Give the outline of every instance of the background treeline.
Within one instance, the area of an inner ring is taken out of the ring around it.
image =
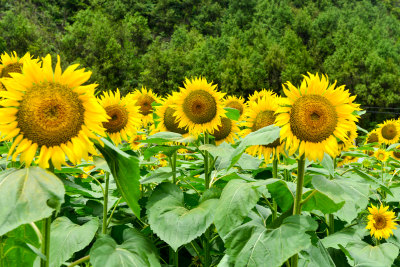
[[[288,80],[297,85],[307,71],[312,72],[327,73],[331,79],[337,79],[339,84],[344,84],[359,97],[357,101],[367,107],[397,107],[400,100],[400,0],[357,1],[341,0],[275,0],[225,0],[219,1],[203,0],[42,0],[0,0],[0,52],[14,50],[21,55],[28,51],[41,57],[47,53],[60,54],[64,64],[79,63],[93,71],[92,82],[97,82],[102,90],[119,88],[125,92],[144,85],[163,95],[181,86],[185,77],[202,75],[218,84],[220,90],[232,94],[246,96],[256,90],[267,87],[281,93],[282,84]],[[370,119],[385,116],[399,117],[396,113],[367,113]],[[369,109],[375,112],[385,111],[381,109]]]

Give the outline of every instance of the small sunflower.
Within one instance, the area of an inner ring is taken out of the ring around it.
[[[348,164],[353,163],[358,161],[358,157],[348,156],[343,157],[337,164],[337,167],[341,167]]]
[[[393,232],[392,229],[397,229],[397,224],[395,219],[395,215],[393,211],[388,211],[389,206],[385,206],[381,205],[379,209],[371,204],[371,207],[367,207],[370,213],[367,218],[368,218],[368,223],[366,229],[370,229],[370,235],[374,237],[379,240],[383,238],[388,239]]]
[[[368,133],[368,134],[365,141],[365,144],[380,143],[379,134],[378,136],[377,129],[375,129]],[[371,156],[375,153],[373,151],[369,150],[368,151],[364,151],[364,153],[369,154],[367,155]],[[373,145],[376,146],[378,145]]]
[[[271,91],[266,91],[263,97],[259,98],[257,102],[250,102],[247,111],[245,115],[247,121],[243,124],[248,128],[242,131],[243,136],[256,131],[264,127],[274,124],[276,119],[276,115],[275,113],[279,106],[281,98],[277,96]],[[267,145],[263,145],[251,146],[245,151],[251,155],[257,155],[261,158],[262,154],[264,157],[264,161],[268,164],[271,158],[279,158],[280,153],[284,152],[283,146],[281,144],[280,137],[272,143]]]
[[[153,108],[152,103],[154,102],[158,103],[160,102],[160,98],[150,89],[146,89],[146,87],[142,87],[141,90],[136,90],[132,93],[128,94],[127,98],[132,98],[136,101],[136,105],[140,107],[140,112],[143,116],[142,118],[143,124],[145,127],[150,123],[153,121]]]
[[[145,134],[144,133],[138,134],[140,133],[134,133],[136,134],[132,135],[129,141],[130,146],[132,150],[138,150],[142,147],[145,146],[145,143],[139,142],[138,141],[146,140],[147,138]]]
[[[344,85],[336,88],[336,82],[330,85],[328,78],[323,75],[321,77],[309,73],[302,82],[300,88],[297,88],[289,82],[286,83],[287,87],[283,87],[284,92],[287,97],[287,103],[279,107],[277,114],[276,125],[281,127],[281,140],[286,140],[286,148],[292,156],[298,149],[300,157],[303,153],[308,160],[322,160],[325,152],[334,157],[338,154],[338,139],[344,142],[348,140],[347,132],[352,130],[354,123],[359,119],[352,113],[357,109],[352,102],[348,92],[344,89]]]
[[[389,153],[385,150],[381,149],[377,149],[374,153],[375,158],[380,161],[384,162],[388,160],[389,156]]]
[[[399,153],[400,149],[400,146],[397,146],[395,150],[391,151],[390,155],[395,159],[398,160],[400,160],[400,151]]]
[[[217,91],[215,89],[217,85],[212,85],[212,83],[208,83],[205,78],[199,77],[201,78],[186,79],[184,83],[184,88],[180,88],[181,92],[177,95],[176,104],[172,107],[177,109],[174,114],[177,118],[179,122],[179,127],[188,128],[189,132],[194,135],[206,132],[212,134],[221,124],[221,118],[226,116],[226,112],[223,108],[222,101],[224,94]]]
[[[400,135],[400,124],[395,120],[388,120],[383,123],[379,124],[379,128],[377,129],[377,133],[379,137],[379,140],[385,144],[390,145],[398,142]]]
[[[339,140],[338,143],[338,148],[339,154],[344,151],[348,151],[350,148],[355,147],[355,140],[358,136],[357,132],[357,128],[355,123],[353,123],[353,126],[350,131],[349,129],[346,133],[347,137],[348,137],[347,140]]]
[[[234,120],[232,120],[226,117],[222,117],[224,118],[221,118],[221,125],[214,131],[213,136],[214,136],[216,145],[218,145],[224,142],[224,141],[228,143],[234,143],[235,139],[237,139],[239,134],[240,130],[237,124],[238,122]]]
[[[258,102],[258,98],[259,99],[263,97],[267,96],[271,94],[275,94],[274,92],[270,90],[263,89],[260,91],[254,91],[254,94],[249,96],[248,99],[248,103],[254,102]]]
[[[0,90],[5,90],[5,87],[1,84],[1,79],[6,78],[11,78],[10,72],[11,73],[21,73],[23,64],[26,60],[31,60],[31,57],[29,52],[27,53],[21,58],[18,57],[16,52],[15,51],[9,55],[6,52],[0,56]]]
[[[246,108],[245,100],[240,96],[241,97],[231,96],[227,96],[223,103],[224,107],[226,107],[233,108],[238,110],[240,115],[238,119],[238,121],[241,121],[243,119]]]
[[[176,101],[177,93],[173,93],[172,95],[166,96],[168,97],[161,102],[161,106],[156,107],[156,113],[159,118],[159,123],[156,130],[158,132],[162,132],[166,131],[173,132],[181,134],[185,136],[189,133],[188,129],[179,126],[179,122],[177,120],[176,115],[173,114],[177,111],[176,110],[173,106],[174,105]]]
[[[141,125],[141,118],[142,116],[139,111],[139,107],[135,105],[135,101],[131,98],[125,97],[121,98],[120,91],[117,89],[115,93],[111,92],[104,92],[100,99],[100,103],[107,113],[110,118],[107,122],[103,122],[103,126],[106,130],[106,132],[116,145],[120,144],[124,140],[128,140],[129,136],[133,135],[136,131]]]
[[[15,73],[10,78],[3,81],[7,91],[1,91],[0,96],[5,99],[1,101],[0,116],[0,131],[6,141],[15,138],[9,152],[14,162],[19,154],[20,160],[29,166],[36,156],[36,150],[40,150],[37,162],[41,168],[48,168],[50,159],[55,168],[60,169],[62,164],[66,164],[66,155],[73,164],[80,163],[82,158],[87,159],[88,153],[97,154],[89,138],[98,139],[95,133],[105,136],[104,128],[100,125],[108,119],[106,112],[97,101],[93,93],[97,84],[81,85],[91,77],[91,72],[87,72],[83,69],[77,70],[78,64],[69,66],[63,73],[60,66],[60,58],[57,56],[57,63],[54,72],[52,66],[51,58],[48,54],[42,61],[42,67],[35,62],[28,60],[24,62],[21,74]]]

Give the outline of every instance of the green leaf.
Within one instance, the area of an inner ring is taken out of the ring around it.
[[[269,183],[270,182],[267,186],[267,188],[270,193],[272,197],[277,203],[282,210],[282,212],[284,212],[288,210],[292,207],[294,200],[294,196],[292,192],[289,187],[290,185],[292,188],[294,192],[295,188],[295,184],[278,179],[273,178],[275,179],[268,179]]]
[[[73,223],[66,217],[60,217],[51,223],[50,250],[50,266],[61,266],[61,264],[70,258],[76,252],[81,250],[87,246],[93,239],[97,230],[98,230],[99,222],[98,218],[94,218],[90,221],[86,223],[81,226]]]
[[[149,148],[144,151],[143,155],[145,160],[147,160],[152,156],[157,154],[160,153],[160,152],[168,157],[172,156],[173,154],[173,153],[182,148],[187,148],[184,146],[170,146],[158,145]]]
[[[216,208],[214,218],[214,223],[222,240],[232,230],[241,224],[250,211],[256,204],[260,197],[261,193],[253,183],[249,183],[243,180],[235,179],[228,182],[228,183],[223,190],[219,201]]]
[[[173,132],[160,132],[150,136],[145,140],[141,140],[137,142],[146,143],[160,144],[172,142],[187,143],[194,141],[193,137],[190,137],[184,138],[181,134]]]
[[[99,144],[95,144],[97,149],[101,152],[109,167],[119,190],[124,199],[137,217],[140,218],[140,206],[138,202],[140,198],[140,184],[139,161],[137,157],[128,154],[122,151],[116,147],[106,139],[102,138],[103,143],[104,141],[104,147]]]
[[[349,253],[354,260],[349,259],[350,265],[354,266],[373,267],[386,267],[391,266],[398,255],[399,251],[398,247],[390,243],[384,243],[377,246],[372,246],[364,242],[360,241],[358,242],[354,242],[347,244],[346,248]]]
[[[147,206],[147,210],[148,220],[151,228],[158,236],[172,247],[175,251],[181,246],[193,240],[205,232],[212,222],[214,217],[214,211],[217,206],[218,200],[216,199],[209,199],[203,202],[201,202],[199,206],[190,210],[185,207],[184,199],[184,195],[180,188],[174,184],[168,183],[163,183],[156,187],[148,201]]]
[[[330,255],[319,239],[316,245],[312,245],[307,249],[302,251],[299,255],[299,265],[297,266],[304,267],[336,267]]]
[[[354,169],[350,169],[359,175],[361,177],[380,186],[386,193],[392,196],[393,196],[392,192],[379,180],[372,176],[368,174],[363,172],[360,170],[356,168],[352,168]]]
[[[240,114],[239,110],[235,109],[236,108],[224,107],[224,110],[227,110],[226,115],[229,119],[237,121],[239,119],[240,115]]]
[[[234,151],[229,158],[229,162],[230,162],[229,168],[233,167],[240,158],[243,153],[247,147],[254,145],[267,145],[274,142],[278,137],[279,139],[280,128],[273,125],[272,125],[265,127],[253,132],[248,135],[242,140],[240,144]]]
[[[143,184],[156,183],[160,183],[164,181],[169,180],[173,175],[172,169],[169,167],[161,167],[151,172],[150,175],[140,180],[140,183]]]
[[[360,183],[347,178],[329,180],[322,176],[318,175],[313,177],[312,182],[314,188],[323,193],[337,203],[345,201],[344,205],[340,210],[335,213],[340,218],[350,223],[355,218],[356,218],[359,211],[364,209],[368,204],[369,185],[364,183]]]
[[[263,225],[257,224],[251,221],[235,229],[228,234],[225,244],[227,249],[227,253],[235,263],[235,267],[248,266],[258,266],[279,267],[290,257],[304,249],[308,248],[311,244],[310,236],[305,231],[315,231],[318,225],[311,217],[302,215],[295,215],[285,219],[280,227],[275,229],[266,229]]]
[[[336,203],[331,198],[317,190],[312,196],[311,198],[307,200],[302,207],[302,210],[307,211],[319,210],[320,211],[325,214],[328,214],[333,213],[337,211],[341,208],[342,208],[345,202],[346,201],[343,201]],[[309,190],[303,194],[302,199],[306,199],[309,195],[313,193],[313,190]]]
[[[331,247],[336,249],[340,249],[339,245],[346,247],[348,243],[357,241],[361,241],[365,235],[368,231],[365,227],[365,226],[357,229],[351,228],[344,229],[340,231],[328,236],[323,239],[322,240],[323,245],[328,248]]]
[[[29,224],[25,224],[9,232],[4,236],[0,237],[0,249],[4,252],[9,251],[3,259],[0,258],[0,266],[8,267],[23,266],[32,266],[34,261],[37,256],[28,245],[36,247],[39,247],[39,241],[33,229]]]
[[[55,208],[57,210],[64,201],[64,197],[65,191],[64,186],[60,179],[52,173],[39,167],[30,167],[25,169],[4,171],[0,177],[0,236],[21,225],[42,219],[50,216]]]
[[[324,153],[324,156],[322,162],[321,160],[321,165],[327,170],[328,170],[330,176],[333,177],[334,177],[334,163],[332,157],[326,153]]]
[[[95,267],[113,267],[130,266],[135,267],[150,266],[155,267],[160,266],[156,249],[152,243],[144,236],[135,229],[126,229],[123,234],[123,243],[120,245],[115,242],[110,236],[106,235],[101,236],[94,244],[90,251],[90,263]]]

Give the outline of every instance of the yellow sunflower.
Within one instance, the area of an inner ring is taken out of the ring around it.
[[[353,128],[354,122],[358,120],[356,115],[352,113],[357,109],[354,105],[350,105],[349,93],[344,89],[344,85],[336,88],[336,82],[330,85],[327,77],[323,75],[321,77],[309,73],[302,82],[300,88],[297,88],[289,82],[286,83],[287,87],[283,86],[284,93],[287,97],[287,104],[280,106],[277,112],[276,125],[281,127],[280,135],[282,140],[286,140],[286,148],[291,156],[298,150],[299,156],[303,155],[310,160],[322,160],[325,152],[334,157],[338,154],[338,144],[337,139],[344,141],[348,139],[347,132]]]
[[[148,123],[154,122],[153,121],[153,110],[152,103],[154,102],[158,103],[160,102],[160,98],[150,89],[146,89],[146,87],[142,87],[141,90],[136,90],[132,93],[129,94],[125,97],[132,98],[136,101],[136,105],[140,107],[140,113],[143,115],[142,120],[144,126],[147,127]]]
[[[7,91],[0,91],[0,97],[5,98],[1,101],[0,116],[0,131],[4,137],[4,140],[15,139],[9,151],[13,161],[20,155],[20,161],[29,166],[35,157],[36,151],[40,150],[37,162],[42,168],[48,168],[50,159],[55,168],[60,169],[62,164],[66,164],[66,155],[73,164],[80,163],[82,158],[87,159],[89,152],[95,154],[96,152],[89,138],[99,139],[94,133],[105,135],[102,123],[107,121],[108,117],[105,111],[97,101],[94,95],[96,84],[82,85],[91,77],[91,72],[87,72],[83,69],[76,70],[78,64],[69,66],[63,73],[60,66],[60,58],[57,56],[57,63],[54,72],[52,67],[51,56],[47,55],[43,60],[41,68],[35,61],[25,60],[22,70],[22,74],[14,73],[12,77],[3,81]]]
[[[257,102],[254,101],[249,103],[249,107],[246,112],[245,116],[247,121],[243,124],[248,128],[242,131],[243,136],[256,131],[264,127],[271,125],[275,123],[276,115],[275,113],[279,106],[281,98],[276,95],[271,91],[266,91],[263,97],[259,98]],[[279,158],[280,153],[284,152],[283,146],[280,141],[280,137],[272,143],[268,145],[263,145],[251,146],[245,151],[251,155],[258,155],[259,159],[263,155],[266,163],[268,164],[271,158]]]
[[[389,153],[385,150],[381,149],[377,149],[374,153],[375,158],[380,161],[384,162],[388,160],[389,156]]]
[[[214,136],[216,145],[218,145],[224,142],[224,141],[228,143],[234,143],[235,139],[237,139],[239,134],[240,130],[238,126],[238,122],[234,120],[232,120],[226,117],[222,117],[224,118],[221,118],[221,125],[216,129],[212,135]]]
[[[15,51],[9,55],[6,52],[0,56],[0,90],[5,90],[4,86],[2,85],[1,80],[4,78],[11,78],[10,72],[11,73],[21,73],[23,62],[27,60],[31,60],[31,57],[29,52],[27,53],[21,58],[18,57],[16,52]]]
[[[337,167],[340,167],[351,163],[356,162],[358,161],[358,157],[348,156],[343,157],[337,164]]]
[[[146,144],[138,141],[145,140],[147,139],[146,135],[143,133],[134,133],[136,134],[132,135],[129,141],[130,146],[132,150],[138,150]]]
[[[395,213],[392,211],[388,211],[389,206],[385,206],[381,205],[379,209],[371,204],[371,207],[367,207],[370,213],[367,218],[368,218],[368,223],[366,229],[370,229],[370,235],[374,237],[379,240],[383,238],[388,239],[393,232],[392,229],[397,229],[397,224],[395,218]]]
[[[400,160],[400,151],[399,153],[400,149],[400,146],[397,146],[395,150],[391,151],[390,154],[394,159],[399,160]]]
[[[245,102],[245,100],[240,96],[241,97],[231,96],[227,96],[223,103],[224,107],[226,107],[233,108],[238,110],[240,115],[238,119],[238,121],[241,121],[243,119],[244,115],[247,105]]]
[[[343,140],[339,140],[338,143],[338,156],[341,152],[345,151],[348,151],[350,148],[355,147],[355,139],[358,137],[356,124],[354,123],[353,122],[353,127],[349,130],[346,132],[347,140],[341,141]]]
[[[172,95],[166,96],[168,97],[161,102],[161,106],[156,107],[156,113],[159,118],[159,122],[156,129],[156,132],[162,132],[166,131],[178,133],[184,135],[182,136],[187,136],[189,132],[188,129],[187,129],[183,127],[179,127],[179,123],[177,120],[176,115],[174,115],[176,109],[172,106],[176,103],[177,93],[173,93]]]
[[[393,144],[398,142],[400,135],[400,125],[398,121],[391,119],[393,120],[388,120],[381,124],[379,124],[379,128],[377,129],[377,133],[379,137],[379,140],[385,144],[389,144],[387,145]]]
[[[262,98],[262,97],[270,95],[271,93],[274,94],[275,94],[274,92],[270,90],[263,89],[260,91],[254,91],[254,94],[249,96],[248,99],[248,103],[253,102],[258,102],[258,99]]]
[[[120,91],[117,89],[115,93],[111,92],[104,92],[99,101],[103,108],[106,110],[107,114],[110,118],[107,122],[103,122],[103,126],[106,130],[106,132],[116,145],[120,144],[124,140],[128,140],[129,136],[133,135],[141,125],[141,118],[142,116],[139,111],[139,107],[135,105],[135,101],[131,98],[125,97],[121,98]]]
[[[224,94],[217,91],[215,89],[217,85],[212,85],[212,83],[208,83],[205,78],[199,77],[201,78],[186,79],[184,83],[184,88],[180,88],[181,90],[176,99],[176,105],[172,105],[176,110],[174,114],[177,118],[179,122],[179,127],[188,128],[189,132],[194,135],[206,132],[212,134],[221,124],[221,118],[226,116],[226,112],[223,108],[222,101]]]
[[[365,141],[365,144],[380,143],[379,134],[378,136],[377,129],[375,129],[368,133],[368,134]],[[367,150],[369,151],[364,151],[364,153],[368,154],[370,156],[374,154],[375,153],[371,150]],[[374,145],[375,147],[378,145]]]

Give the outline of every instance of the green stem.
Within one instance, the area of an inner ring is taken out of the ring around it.
[[[173,182],[175,185],[177,181],[176,180],[176,167],[177,155],[177,151],[175,151],[172,156],[171,166],[173,174]]]
[[[272,170],[273,178],[278,178],[278,159],[273,159],[273,168]],[[277,217],[277,204],[275,200],[276,199],[272,199],[273,201],[272,206],[273,204],[272,216],[272,220],[275,220]]]
[[[209,153],[206,149],[204,152],[204,159],[205,177],[205,188],[208,189],[210,185],[210,179],[209,162]],[[208,144],[209,142],[209,137],[208,133],[205,133],[205,142],[203,143]]]
[[[3,267],[3,256],[4,258],[3,253],[3,236],[0,236],[0,267]]]
[[[51,216],[49,216],[49,217],[42,220],[42,239],[43,237],[42,244],[42,249],[41,251],[44,256],[45,254],[46,259],[47,260],[45,260],[41,258],[40,261],[40,267],[49,267],[50,259],[50,240],[51,220]]]
[[[109,218],[108,217],[107,226],[108,227],[111,222],[111,220],[116,209],[122,199],[122,197],[120,197],[114,207]]]
[[[329,214],[328,220],[329,228],[328,235],[330,235],[334,234],[334,216],[333,214]]]
[[[109,172],[106,172],[105,175],[105,186],[104,195],[103,212],[103,220],[102,229],[102,233],[105,234],[107,233],[107,222],[108,204],[108,200],[109,182]]]
[[[68,266],[68,267],[72,267],[84,262],[88,261],[90,259],[90,255],[86,255],[88,256],[85,256],[75,261],[69,265]]]
[[[204,267],[208,267],[211,266],[211,262],[210,247],[210,241],[209,243],[210,235],[210,228],[208,228],[205,233],[204,236],[204,240],[203,244],[204,250]]]
[[[304,181],[305,161],[305,155],[303,154],[298,161],[298,168],[297,181],[296,196],[294,202],[293,215],[300,215],[301,213],[301,202],[303,186]],[[293,267],[297,267],[298,265],[298,254],[295,254],[291,259],[291,266]]]

